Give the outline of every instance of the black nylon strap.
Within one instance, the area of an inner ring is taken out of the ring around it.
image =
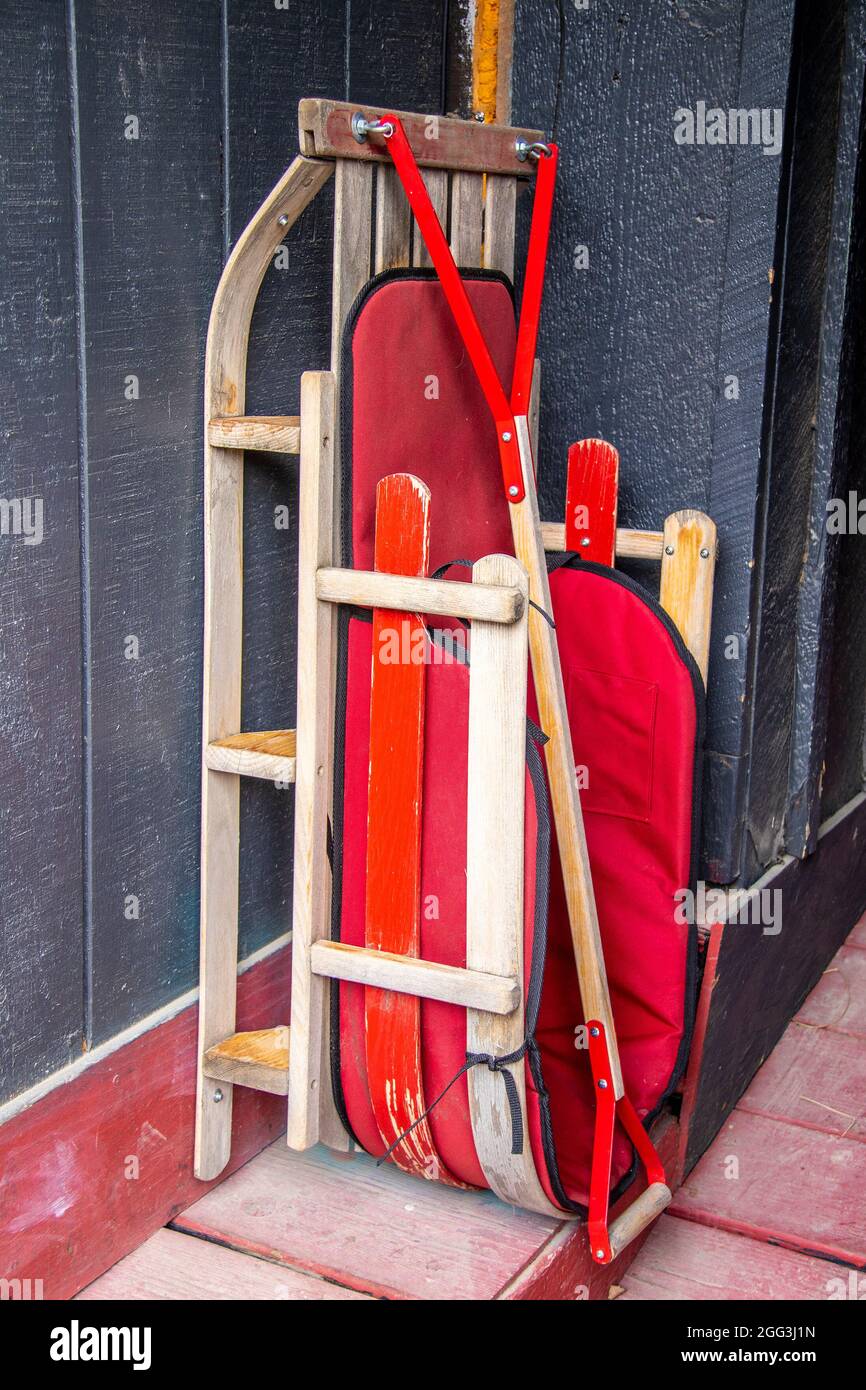
[[[486,1065],[490,1071],[502,1075],[510,1114],[512,1139],[511,1154],[522,1155],[524,1143],[523,1121],[516,1081],[507,1066],[524,1058],[528,1044],[525,1040],[515,1052],[498,1057],[482,1053],[466,1053],[466,1060],[440,1093],[414,1122],[398,1136],[377,1161],[377,1166],[381,1165],[421,1122],[426,1119],[455,1083],[474,1066]]]

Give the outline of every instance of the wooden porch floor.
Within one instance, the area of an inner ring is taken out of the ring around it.
[[[80,1299],[159,1299],[352,1300],[378,1298],[421,1300],[580,1299],[593,1294],[578,1282],[573,1227],[508,1208],[488,1193],[464,1194],[377,1167],[366,1155],[291,1154],[280,1139],[76,1296]],[[852,933],[712,1144],[613,1291],[623,1300],[824,1300],[866,1293],[866,1218],[866,918]]]

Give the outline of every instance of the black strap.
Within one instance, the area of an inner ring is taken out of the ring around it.
[[[477,1053],[467,1053],[465,1062],[440,1093],[414,1122],[398,1136],[377,1162],[377,1166],[381,1165],[421,1122],[426,1119],[455,1083],[473,1067],[479,1065],[486,1065],[490,1071],[502,1075],[510,1114],[512,1139],[511,1154],[522,1155],[524,1143],[523,1121],[516,1081],[507,1066],[522,1059],[527,1049],[527,1040],[520,1047],[511,1053],[497,1057],[491,1054]]]

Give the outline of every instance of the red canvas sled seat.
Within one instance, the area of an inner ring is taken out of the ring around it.
[[[687,1057],[695,991],[696,929],[680,919],[677,894],[694,883],[704,685],[676,628],[649,594],[618,572],[557,555],[551,595],[576,762],[580,769],[587,840],[625,1086],[646,1125],[671,1095]],[[491,417],[437,279],[423,270],[398,270],[379,275],[364,291],[346,324],[341,378],[342,564],[372,570],[376,484],[388,474],[410,470],[431,489],[431,569],[497,552],[513,553],[510,522]],[[561,1210],[583,1212],[587,1202],[595,1107],[574,959],[533,698],[530,688],[525,789],[525,926],[527,1138],[545,1194]],[[421,878],[421,958],[465,967],[468,674],[462,643],[448,639],[459,625],[439,617],[428,622]],[[334,772],[332,937],[350,945],[365,943],[365,890],[372,642],[369,612],[340,609]],[[423,1084],[436,1151],[450,1179],[475,1186],[487,1185],[473,1144],[466,1075],[466,1013],[460,1006],[424,998],[420,1003]],[[332,984],[331,1077],[336,1108],[351,1136],[375,1156],[386,1152],[370,1099],[365,1046],[364,985]],[[516,325],[510,286],[500,275],[476,271],[465,275],[467,292],[505,389],[510,382]],[[622,1190],[635,1169],[631,1143],[616,1131],[611,1185]]]

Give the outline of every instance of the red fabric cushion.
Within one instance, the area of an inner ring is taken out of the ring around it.
[[[576,762],[589,770],[582,805],[626,1088],[642,1117],[654,1111],[671,1084],[690,1017],[694,943],[687,927],[675,921],[675,892],[691,883],[695,750],[699,733],[692,670],[680,644],[648,597],[613,573],[582,564],[553,573],[551,585]],[[375,484],[390,471],[411,471],[426,481],[432,492],[431,566],[513,548],[492,422],[437,281],[399,273],[372,288],[349,332],[342,404],[344,516],[352,516],[344,558],[360,568],[372,565]],[[549,882],[537,883],[540,839],[550,832],[546,787],[535,787],[527,771],[525,950],[527,977],[536,935],[536,896],[548,943],[537,1038],[546,1102],[527,1063],[528,1129],[536,1166],[549,1197],[563,1205],[586,1204],[595,1099],[587,1057],[576,1045],[576,1031],[583,1018],[555,844]],[[465,883],[468,669],[457,661],[427,666],[422,851],[422,956],[456,966],[465,965]],[[360,617],[346,623],[335,798],[335,906],[338,935],[350,944],[363,944],[371,627]],[[359,1142],[375,1155],[383,1152],[367,1090],[362,987],[339,986],[339,1082],[347,1118]],[[453,1005],[421,1002],[424,1090],[429,1105],[466,1060],[465,1012]],[[429,1119],[437,1150],[449,1170],[468,1184],[485,1185],[472,1139],[465,1076],[432,1111]],[[514,350],[514,318],[510,295],[501,280],[467,279],[467,289],[506,388]],[[614,1185],[631,1167],[632,1148],[619,1132],[614,1153]]]

